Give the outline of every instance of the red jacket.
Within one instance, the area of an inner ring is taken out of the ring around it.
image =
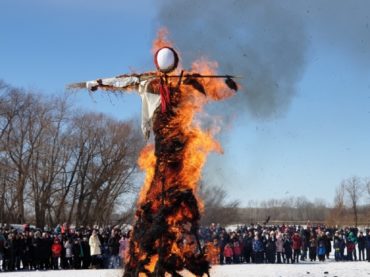
[[[230,245],[226,245],[224,249],[224,257],[233,257],[233,251]]]
[[[241,254],[241,250],[240,243],[238,242],[234,242],[233,247],[233,251],[236,256],[240,256]]]
[[[292,237],[292,248],[295,250],[299,250],[301,247],[302,243],[301,238],[299,234],[294,234]]]
[[[52,253],[52,256],[55,257],[60,257],[61,255],[62,249],[62,245],[58,242],[59,243],[54,242],[52,245],[51,249]]]

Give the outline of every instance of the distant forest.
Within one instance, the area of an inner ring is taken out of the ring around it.
[[[140,149],[145,145],[142,136],[134,121],[120,121],[99,113],[87,113],[73,109],[73,105],[65,98],[44,96],[36,92],[12,87],[0,80],[0,223],[31,223],[39,227],[47,225],[52,226],[65,222],[77,225],[102,225],[122,223],[131,223],[135,209],[135,199],[140,187],[136,162]],[[338,186],[332,204],[321,200],[310,201],[304,197],[294,197],[261,201],[254,201],[241,205],[238,200],[228,201],[227,190],[201,182],[199,192],[203,205],[203,213],[201,224],[219,223],[223,225],[233,224],[268,223],[305,224],[308,220],[312,223],[325,223],[329,225],[370,225],[370,180],[362,177],[353,176],[342,181]]]

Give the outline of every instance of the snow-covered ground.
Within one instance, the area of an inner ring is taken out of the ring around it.
[[[211,277],[249,277],[247,276],[256,277],[310,277],[314,276],[327,277],[370,277],[370,262],[338,262],[328,261],[321,263],[317,262],[313,263],[285,264],[247,264],[233,265],[213,266],[211,270]],[[123,270],[61,270],[59,271],[48,271],[26,272],[22,272],[0,273],[0,277],[122,277],[123,273]],[[184,276],[191,276],[187,274]]]

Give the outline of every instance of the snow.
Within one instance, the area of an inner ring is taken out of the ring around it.
[[[325,262],[304,262],[297,264],[249,264],[213,266],[211,270],[211,277],[242,277],[246,276],[261,277],[314,277],[318,276],[325,277],[363,277],[370,276],[370,262],[337,262],[330,260]],[[57,271],[45,271],[23,272],[18,272],[0,273],[1,277],[86,277],[122,277],[123,273],[123,270],[61,270]],[[184,276],[191,276],[187,274]]]

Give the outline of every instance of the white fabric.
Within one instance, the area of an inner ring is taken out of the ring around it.
[[[153,79],[151,79],[144,81],[140,82],[139,89],[139,95],[141,96],[142,102],[142,113],[141,128],[144,135],[146,139],[148,139],[150,134],[150,130],[152,129],[152,118],[155,111],[159,106],[161,103],[161,98],[159,94],[156,94],[149,92],[148,87],[150,83]]]
[[[160,70],[164,72],[170,71],[174,68],[175,62],[175,56],[172,50],[168,48],[163,48],[159,50],[156,57],[157,61],[157,64]]]
[[[101,84],[111,86],[117,88],[122,88],[130,86],[137,84],[139,84],[140,79],[138,77],[134,76],[131,76],[127,77],[122,77],[114,78],[116,77],[110,78],[101,79]],[[87,89],[91,90],[94,87],[99,85],[98,81],[96,80],[92,81],[90,81],[86,82],[86,85]]]
[[[159,94],[154,94],[149,91],[149,84],[154,78],[141,81],[138,77],[132,76],[127,77],[111,78],[101,79],[101,84],[111,86],[115,88],[126,88],[130,86],[139,85],[138,92],[142,100],[142,109],[141,128],[144,135],[146,139],[148,139],[152,128],[152,118],[155,111],[161,103],[161,99]],[[86,82],[86,86],[90,91],[93,87],[100,86],[97,80]]]

